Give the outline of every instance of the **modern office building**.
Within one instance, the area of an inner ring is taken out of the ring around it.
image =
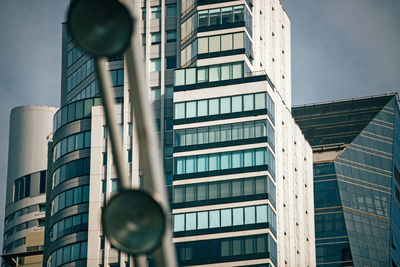
[[[399,214],[400,210],[400,160],[399,156],[400,140],[400,123],[398,97],[395,93],[386,95],[300,106],[292,109],[293,115],[313,149],[314,168],[315,229],[317,266],[400,266],[399,246],[400,242],[400,218]]]
[[[46,183],[47,157],[47,143],[50,137],[52,127],[53,117],[57,109],[53,107],[41,106],[24,106],[15,108],[11,111],[10,122],[8,165],[6,198],[5,221],[3,241],[3,264],[33,266],[42,266],[43,243],[46,197],[45,198]]]
[[[312,171],[312,151],[291,115],[290,22],[279,0],[213,0],[155,0],[151,1],[135,1],[138,22],[136,29],[141,35],[150,99],[155,110],[157,130],[164,159],[165,176],[172,208],[173,227],[177,256],[181,266],[315,266],[314,217]],[[54,115],[53,129],[47,129],[49,136],[47,160],[48,166],[46,198],[45,243],[43,261],[45,266],[125,266],[132,263],[128,256],[112,247],[101,231],[100,215],[103,205],[118,189],[105,119],[99,97],[93,59],[78,48],[68,35],[66,24],[63,29],[61,107]],[[129,93],[123,56],[109,57],[108,68],[111,74],[124,151],[129,164],[132,186],[146,186],[146,181],[141,175],[138,151],[138,142],[130,115]]]

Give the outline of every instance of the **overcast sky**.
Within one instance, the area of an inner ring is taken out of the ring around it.
[[[293,104],[301,104],[372,95],[400,91],[400,0],[281,0],[291,20],[292,28],[292,92]],[[68,0],[0,0],[0,126],[0,221],[0,234],[3,230],[5,188],[7,168],[9,114],[13,107],[24,105],[45,105],[58,106],[60,94],[61,48],[61,26]],[[0,237],[0,247],[3,242]]]

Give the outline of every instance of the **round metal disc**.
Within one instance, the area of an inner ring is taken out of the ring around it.
[[[71,3],[68,12],[68,26],[69,32],[73,40],[85,51],[94,56],[111,56],[123,52],[129,44],[133,29],[133,20],[128,9],[117,0],[76,0]]]
[[[149,194],[143,191],[134,189],[122,191],[118,193],[111,198],[105,207],[102,214],[102,219],[103,231],[113,246],[127,253],[135,255],[147,253],[153,251],[160,243],[165,230],[165,224],[166,218],[163,210],[159,203]]]

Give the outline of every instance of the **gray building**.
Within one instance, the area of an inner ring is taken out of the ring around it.
[[[57,109],[53,107],[39,106],[23,106],[15,108],[11,111],[8,162],[6,201],[5,220],[3,248],[3,263],[8,263],[12,264],[14,260],[18,260],[18,264],[22,265],[27,264],[41,266],[41,256],[31,257],[26,258],[22,255],[31,254],[41,254],[43,251],[43,234],[45,218],[45,210],[46,198],[45,194],[46,186],[47,156],[47,142],[51,137],[53,116]],[[32,238],[40,242],[33,245],[32,244]]]

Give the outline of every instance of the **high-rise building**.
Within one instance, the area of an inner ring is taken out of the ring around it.
[[[8,165],[6,199],[5,221],[3,245],[3,263],[13,265],[38,266],[42,266],[43,242],[46,200],[45,195],[47,160],[47,143],[50,137],[52,126],[52,118],[57,109],[53,107],[39,106],[25,106],[15,108],[11,111],[10,122]]]
[[[313,149],[314,165],[315,234],[316,240],[316,252],[317,266],[400,266],[399,244],[400,210],[400,156],[400,122],[398,101],[395,93],[386,95],[300,106],[291,109],[295,119]]]
[[[315,266],[314,217],[312,171],[312,150],[291,116],[290,21],[279,0],[213,0],[159,0],[155,1],[135,1],[137,16],[136,30],[140,32],[149,89],[149,97],[155,110],[157,130],[163,155],[165,177],[172,208],[174,238],[179,262],[184,266]],[[124,266],[131,263],[128,256],[113,248],[101,231],[100,215],[105,202],[119,190],[104,116],[99,97],[93,59],[77,47],[68,35],[65,23],[63,33],[61,97],[61,107],[54,116],[53,130],[48,145],[48,173],[47,177],[44,264],[48,266]],[[128,159],[132,185],[146,187],[147,180],[141,176],[137,140],[130,114],[129,92],[122,54],[108,58],[108,69],[111,74],[125,157]]]

